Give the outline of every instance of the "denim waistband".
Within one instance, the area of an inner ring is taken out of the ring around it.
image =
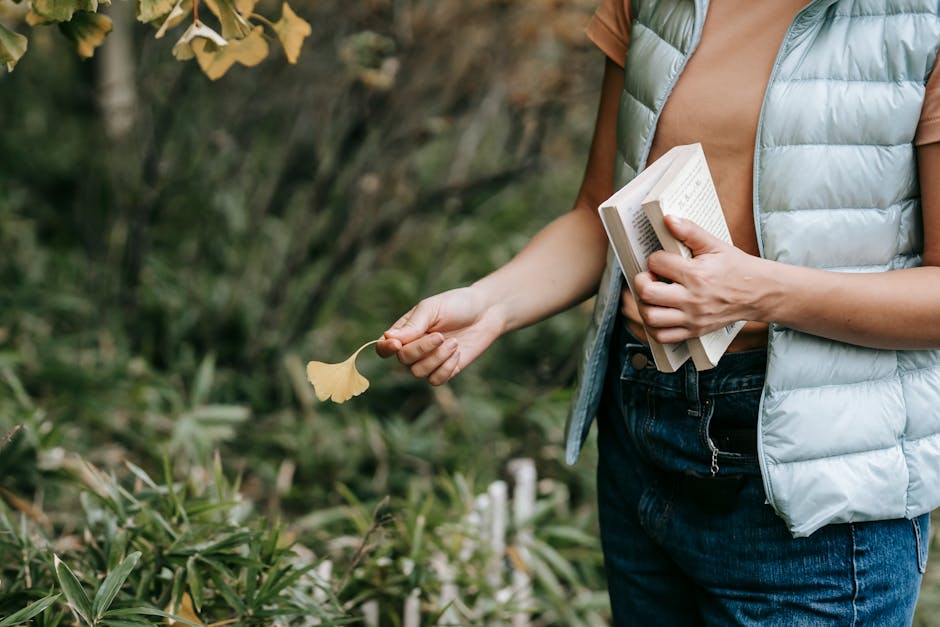
[[[707,477],[758,474],[757,451],[757,431],[760,400],[766,372],[767,351],[763,348],[724,354],[715,368],[698,372],[690,359],[674,373],[658,372],[648,345],[629,333],[626,323],[621,320],[617,323],[613,368],[609,382],[614,413],[622,418],[640,455],[661,470]]]
[[[762,348],[724,354],[717,365],[710,370],[697,371],[690,358],[675,373],[664,373],[656,369],[649,346],[631,333],[621,317],[616,326],[615,341],[619,349],[620,378],[656,388],[666,396],[696,400],[706,396],[715,396],[763,388],[768,351]]]

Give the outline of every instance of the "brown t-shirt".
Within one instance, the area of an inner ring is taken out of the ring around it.
[[[777,0],[747,3],[746,9],[731,0],[711,0],[700,42],[675,86],[660,116],[649,157],[650,162],[677,145],[701,141],[735,245],[752,254],[758,253],[752,206],[753,151],[762,100],[777,53],[789,25],[806,0]],[[622,66],[627,55],[630,23],[629,0],[602,0],[586,31],[589,38],[613,61]],[[922,145],[940,141],[940,72],[932,72],[914,143]],[[749,323],[734,349],[750,347],[765,339],[766,326]],[[639,321],[631,299],[624,303],[630,320]],[[638,325],[630,325],[636,333]]]

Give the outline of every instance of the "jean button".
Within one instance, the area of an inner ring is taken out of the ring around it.
[[[648,358],[645,354],[637,352],[631,355],[630,358],[630,363],[632,367],[636,370],[640,370],[644,369],[648,366],[649,362]]]

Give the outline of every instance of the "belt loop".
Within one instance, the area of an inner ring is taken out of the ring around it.
[[[699,374],[691,360],[690,360],[684,364],[685,367],[685,391],[687,399],[696,402],[699,400]]]

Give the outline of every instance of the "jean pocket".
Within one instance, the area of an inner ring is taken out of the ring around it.
[[[912,523],[916,545],[918,570],[921,574],[925,574],[928,559],[929,547],[929,527],[930,523],[929,514],[926,514],[912,519]]]

